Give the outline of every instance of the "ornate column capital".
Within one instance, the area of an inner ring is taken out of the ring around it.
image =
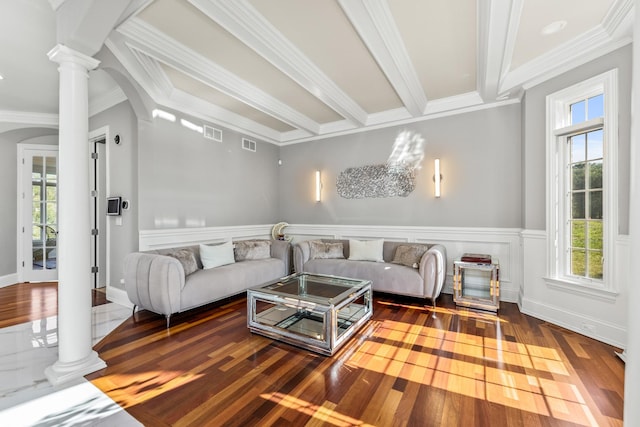
[[[79,65],[88,70],[94,69],[99,65],[100,61],[94,58],[72,49],[62,44],[58,44],[48,52],[47,56],[52,61],[60,64],[67,63],[71,63]]]

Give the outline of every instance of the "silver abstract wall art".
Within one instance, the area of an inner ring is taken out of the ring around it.
[[[347,168],[338,175],[337,182],[337,192],[341,197],[351,199],[374,198],[381,198],[398,196],[405,197],[409,195],[415,188],[415,177],[414,168],[409,166],[394,164],[381,164]]]

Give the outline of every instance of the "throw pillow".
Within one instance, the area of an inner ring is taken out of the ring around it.
[[[198,270],[198,266],[195,258],[195,254],[189,249],[179,249],[172,252],[166,254],[166,255],[177,259],[182,265],[186,276]]]
[[[367,261],[384,262],[383,257],[383,247],[384,239],[378,239],[376,240],[368,240],[364,241],[356,240],[349,240],[350,254],[348,260],[358,260]]]
[[[394,259],[390,262],[403,265],[414,268],[419,268],[419,264],[421,259],[424,254],[428,249],[428,247],[424,245],[398,245],[394,255]]]
[[[224,243],[216,245],[206,245],[200,244],[200,255],[204,270],[224,265],[235,263],[232,242],[229,241]]]
[[[270,250],[271,242],[267,240],[257,240],[252,241],[248,240],[249,241],[240,241],[235,243],[235,260],[237,261],[252,260],[267,259],[271,257]]]
[[[310,255],[310,259],[344,259],[344,248],[342,243],[330,243],[318,241],[309,241]]]

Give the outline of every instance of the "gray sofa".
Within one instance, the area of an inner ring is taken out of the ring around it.
[[[444,246],[438,244],[432,245],[420,243],[412,243],[389,241],[383,241],[383,262],[349,260],[349,240],[320,239],[322,243],[343,243],[343,258],[319,259],[311,259],[310,241],[304,241],[294,245],[293,252],[294,268],[296,272],[304,272],[339,276],[371,280],[373,291],[430,299],[435,307],[435,299],[439,296],[444,284],[446,275],[446,250]],[[421,246],[427,249],[414,267],[400,264],[392,263],[396,254],[396,250],[400,245]]]
[[[171,314],[181,312],[244,292],[247,288],[288,275],[290,271],[291,246],[289,242],[272,240],[270,247],[270,258],[238,261],[230,264],[204,270],[200,257],[199,245],[131,253],[125,257],[124,268],[125,287],[129,298],[134,305],[134,313],[136,306],[166,316],[168,328]],[[179,249],[187,249],[193,252],[198,267],[193,273],[186,275],[185,268],[180,260],[167,254],[174,253]]]

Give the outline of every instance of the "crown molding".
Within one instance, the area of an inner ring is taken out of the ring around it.
[[[510,105],[520,103],[520,98],[510,99],[488,103],[484,103],[477,92],[472,92],[465,94],[428,102],[432,107],[432,112],[426,115],[416,118],[412,117],[390,121],[382,121],[382,118],[380,124],[363,127],[340,130],[332,133],[324,133],[320,135],[299,138],[296,134],[283,133],[282,145],[290,145],[300,143],[321,140],[341,136],[365,132],[395,126],[400,126],[446,117]],[[386,113],[389,117],[402,115],[402,111],[404,111],[404,116],[407,117],[406,109],[402,108],[380,113],[378,113],[381,117]],[[332,124],[327,124],[325,129],[329,130]]]
[[[128,99],[125,94],[120,87],[116,85],[113,89],[108,92],[90,100],[89,105],[89,118],[112,107]]]
[[[500,92],[506,92],[519,87],[527,89],[552,78],[568,70],[576,67],[625,45],[631,42],[630,38],[617,40],[613,40],[601,25],[572,40],[512,71],[506,75],[500,88]]]
[[[426,108],[427,100],[425,93],[391,13],[387,1],[355,0],[340,0],[339,3],[348,18],[356,29],[372,55],[376,60],[405,106],[412,116],[421,116]]]
[[[152,91],[162,98],[170,96],[174,89],[173,85],[169,78],[159,64],[154,58],[150,57],[127,43],[124,43],[131,52],[138,62],[142,72],[144,72],[147,78],[148,84],[152,87]]]
[[[510,72],[505,67],[499,92],[503,93],[520,87],[525,90],[552,78],[560,74],[606,54],[627,44],[631,43],[631,27],[630,23],[633,12],[633,0],[617,0],[607,13],[600,25]],[[518,28],[510,28],[509,41],[505,51],[505,64],[510,63]],[[514,0],[514,7],[511,18],[512,22],[518,22],[523,0]]]
[[[138,19],[134,18],[121,26],[118,31],[129,39],[127,45],[132,47],[157,60],[167,64],[188,75],[256,109],[274,117],[294,127],[303,129],[313,134],[319,134],[319,124],[303,114],[295,110],[258,88],[239,78],[224,68],[163,34],[151,26]]]
[[[287,39],[246,0],[237,0],[232,2],[217,0],[188,0],[198,9],[264,58],[270,63],[342,116],[355,123],[362,124],[366,123],[367,112],[350,97],[331,79],[325,74],[305,55],[292,43]]]
[[[220,107],[180,90],[176,89],[172,92],[170,97],[160,100],[159,104],[184,113],[209,123],[226,128],[261,141],[279,145],[281,141],[281,133],[245,117]]]
[[[53,127],[57,128],[59,125],[59,118],[58,114],[39,113],[18,111],[4,110],[0,110],[0,123],[11,123],[49,127]]]
[[[634,3],[633,0],[617,0],[607,13],[602,22],[603,27],[612,37],[619,31],[627,32],[626,36],[631,36],[631,26],[629,25],[625,26],[625,22],[630,20],[633,14],[633,7]]]
[[[155,59],[148,56],[126,41],[123,35],[114,32],[106,42],[107,47],[122,64],[153,100],[158,105],[181,112],[185,114],[219,126],[250,136],[259,140],[278,145],[281,141],[281,133],[235,113],[229,111],[209,102],[174,88],[168,80],[168,78]],[[310,136],[308,132],[300,131],[299,135]],[[164,80],[168,85],[163,84]],[[150,77],[155,74],[155,78]]]

